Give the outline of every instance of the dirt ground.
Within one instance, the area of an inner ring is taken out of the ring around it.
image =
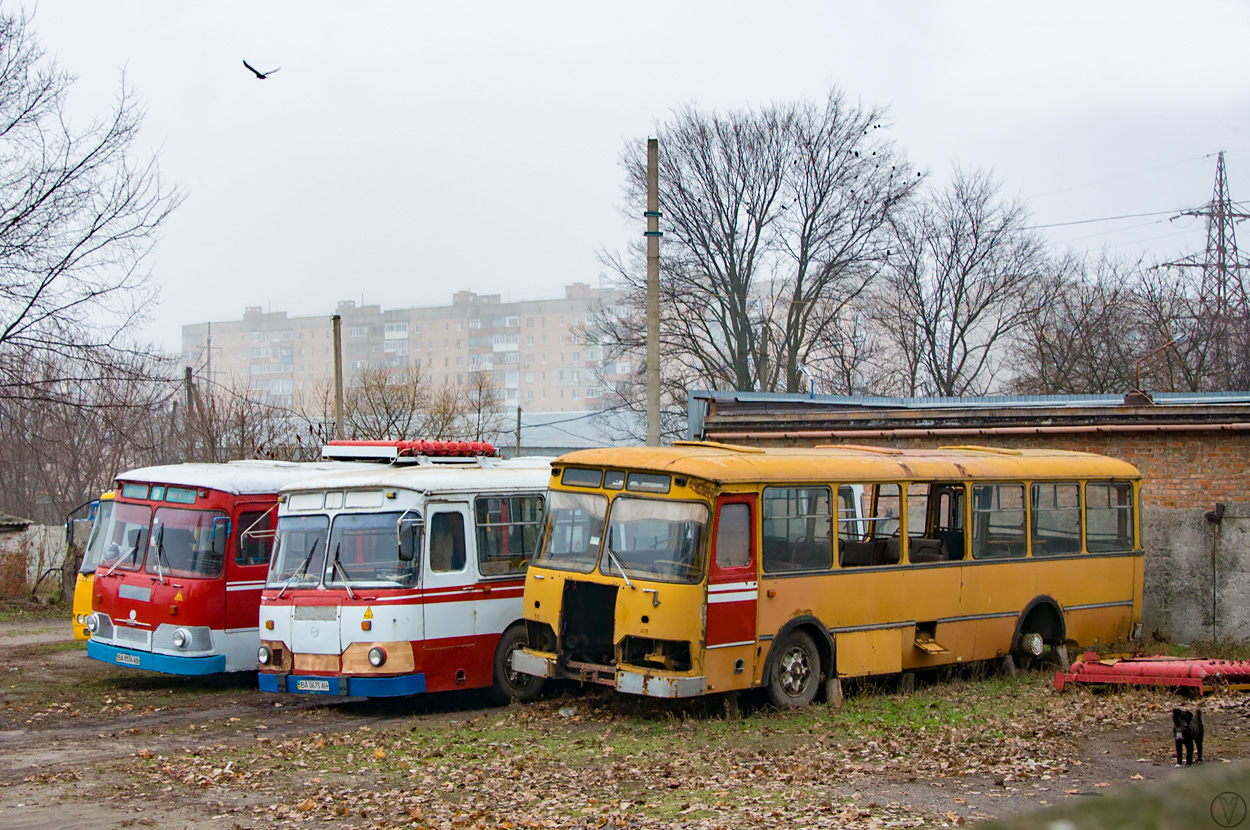
[[[430,695],[386,702],[264,695],[249,674],[199,680],[139,673],[89,660],[64,623],[0,623],[0,827],[56,830],[154,826],[237,830],[273,826],[504,828],[579,827],[955,826],[1131,788],[1164,786],[1192,770],[1175,769],[1168,729],[1171,705],[1194,705],[1165,690],[1055,693],[1042,673],[1015,681],[1009,695],[1028,698],[997,720],[942,721],[942,700],[979,693],[975,680],[949,687],[935,681],[912,696],[876,692],[865,704],[853,696],[843,713],[779,713],[748,702],[741,719],[729,722],[712,704],[676,707],[568,688],[529,706],[490,707],[479,694]],[[1220,693],[1203,700],[1207,766],[1243,763],[1250,757],[1250,694]],[[910,732],[890,734],[890,723],[906,723]],[[584,746],[585,763],[568,751]]]

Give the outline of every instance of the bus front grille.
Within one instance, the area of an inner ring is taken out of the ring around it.
[[[569,580],[564,586],[560,627],[560,652],[564,661],[604,666],[615,665],[614,622],[617,586]]]

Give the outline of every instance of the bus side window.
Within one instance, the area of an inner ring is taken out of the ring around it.
[[[856,501],[854,488],[849,485],[841,485],[838,490],[838,536],[840,546],[847,541],[859,541],[864,535],[863,523],[856,511]]]
[[[466,563],[466,553],[463,515],[453,512],[442,512],[433,514],[430,524],[430,569],[434,572],[456,572],[464,570]]]
[[[1076,482],[1034,483],[1031,487],[1031,525],[1032,551],[1034,556],[1073,554],[1081,552],[1081,510],[1079,486]]]
[[[1087,482],[1086,487],[1086,521],[1087,551],[1092,552],[1128,551],[1133,549],[1134,538],[1133,496],[1131,482]]]
[[[750,505],[743,503],[727,503],[720,506],[717,524],[716,551],[716,565],[720,568],[733,568],[747,566],[750,562],[750,543],[751,539],[750,516]]]
[[[839,542],[839,562],[842,567],[857,567],[891,565],[900,562],[900,540],[897,535],[900,529],[901,501],[899,484],[887,483],[864,488],[864,503],[872,506],[862,523],[867,530],[861,541],[849,540]]]
[[[768,487],[763,492],[763,566],[766,571],[828,569],[832,564],[832,509],[830,487]]]
[[[965,555],[965,542],[963,508],[964,504],[963,487],[956,484],[936,484],[930,497],[932,528],[929,535],[938,540],[944,560],[962,560]]]
[[[523,573],[535,552],[541,529],[544,499],[539,495],[523,496],[479,496],[475,502],[479,568],[480,575],[487,576]]]
[[[1022,557],[1026,554],[1025,529],[1024,484],[991,484],[973,486],[973,520],[972,553],[974,559]]]
[[[236,542],[236,564],[247,566],[268,564],[271,556],[275,534],[272,525],[272,510],[261,512],[243,512],[239,514],[238,525],[238,536]]]

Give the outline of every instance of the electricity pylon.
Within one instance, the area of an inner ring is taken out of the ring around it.
[[[1228,389],[1233,385],[1245,385],[1250,353],[1250,301],[1245,278],[1250,269],[1250,260],[1242,256],[1236,242],[1235,225],[1239,221],[1250,218],[1250,214],[1239,211],[1230,197],[1224,155],[1223,150],[1217,154],[1217,169],[1212,200],[1202,207],[1184,211],[1180,215],[1204,218],[1207,228],[1207,244],[1201,255],[1193,254],[1161,266],[1181,269],[1200,268],[1202,276],[1199,293],[1193,305],[1194,340],[1189,344],[1191,353],[1198,361],[1193,368],[1205,387]]]

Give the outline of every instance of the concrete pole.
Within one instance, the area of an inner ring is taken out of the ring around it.
[[[341,316],[335,313],[332,318],[334,369],[335,397],[335,428],[334,435],[337,440],[342,440],[344,436],[343,422],[344,418],[342,350],[341,345]]]
[[[660,373],[659,276],[659,239],[662,234],[659,229],[658,182],[658,139],[648,139],[647,150],[647,208],[645,214],[647,223],[647,302],[646,393],[647,432],[647,446],[660,446]]]

